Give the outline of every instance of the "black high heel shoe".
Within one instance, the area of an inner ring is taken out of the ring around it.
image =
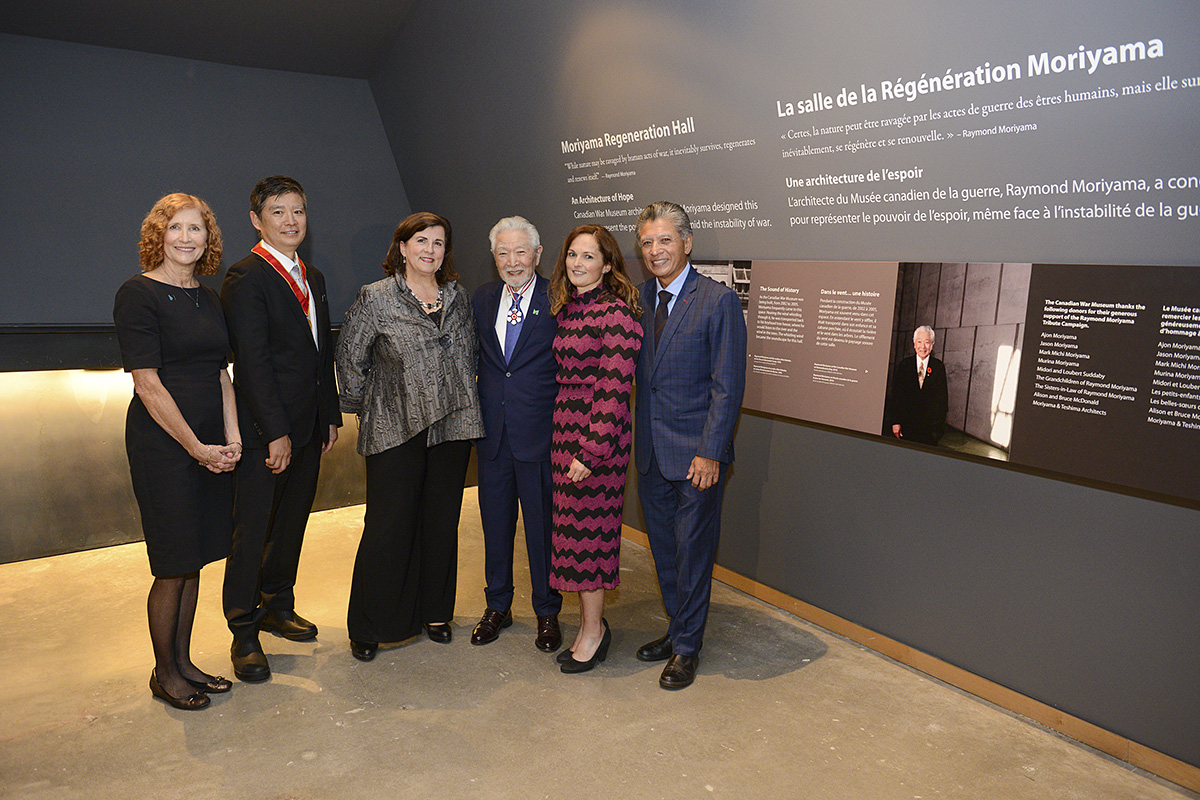
[[[574,674],[589,671],[594,668],[597,663],[605,661],[611,641],[611,631],[606,620],[601,618],[605,631],[599,645],[591,658],[586,661],[579,661],[575,659],[572,652],[568,650],[568,657],[561,662],[560,669],[564,674]]]
[[[573,656],[573,652],[569,647],[556,655],[556,661],[558,664],[562,664],[569,660],[571,660]]]
[[[206,679],[201,681],[195,681],[188,678],[184,678],[190,685],[206,694],[223,693],[229,692],[232,687],[232,682],[222,676],[206,676]]]
[[[154,696],[163,700],[175,708],[186,711],[203,709],[211,703],[210,697],[201,692],[194,693],[185,698],[177,698],[166,692],[157,679],[156,670],[153,670],[149,683],[150,688]]]

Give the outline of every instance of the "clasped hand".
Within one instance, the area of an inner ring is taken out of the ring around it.
[[[223,445],[202,445],[199,451],[195,456],[200,463],[212,472],[217,473],[230,472],[235,468],[241,457],[242,447],[239,442]]]

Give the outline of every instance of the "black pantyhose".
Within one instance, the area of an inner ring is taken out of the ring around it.
[[[178,698],[185,698],[197,691],[187,680],[204,681],[212,678],[196,668],[190,659],[190,640],[198,596],[199,572],[167,578],[155,578],[147,599],[149,625],[155,659],[155,671],[160,684],[168,693]]]

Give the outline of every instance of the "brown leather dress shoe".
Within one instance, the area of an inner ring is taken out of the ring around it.
[[[675,654],[670,657],[660,677],[660,686],[665,689],[681,689],[691,685],[694,680],[699,658],[694,655],[685,655]]]
[[[538,632],[535,641],[535,647],[544,652],[555,652],[562,645],[562,637],[557,615],[537,616],[537,626]]]
[[[488,608],[484,613],[472,632],[471,641],[472,645],[483,645],[495,641],[499,636],[500,629],[510,627],[513,622],[511,610],[501,612]]]

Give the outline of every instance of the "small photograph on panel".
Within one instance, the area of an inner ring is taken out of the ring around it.
[[[740,300],[744,316],[748,316],[751,288],[751,261],[711,261],[691,260],[692,266],[700,273],[730,288],[734,289]]]
[[[944,448],[978,456],[1008,461],[1031,273],[1030,263],[943,263],[900,263],[887,394],[882,435],[911,443]]]

